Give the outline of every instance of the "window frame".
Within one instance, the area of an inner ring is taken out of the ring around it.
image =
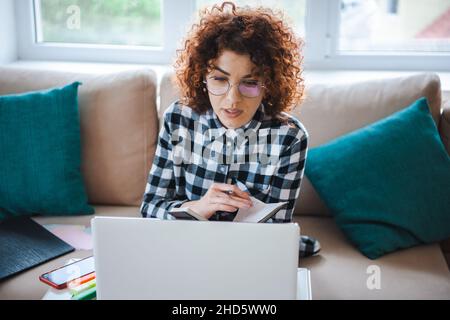
[[[132,46],[120,45],[53,43],[41,43],[37,42],[37,28],[35,6],[35,0],[16,0],[16,23],[18,35],[18,46],[19,60],[38,60],[61,61],[90,62],[120,63],[153,64],[168,64],[174,58],[178,40],[183,37],[186,30],[176,26],[188,25],[190,21],[190,17],[185,15],[181,12],[194,12],[195,1],[191,0],[182,1],[172,0],[162,0],[162,11],[163,43],[161,47]],[[171,21],[177,21],[177,24],[171,23]]]
[[[313,50],[305,50],[305,67],[315,70],[371,70],[416,71],[450,71],[450,52],[445,53],[409,52],[339,52],[338,45],[340,21],[340,0],[307,0],[307,10],[306,33],[306,43],[309,38],[314,39],[322,39],[315,42],[308,46]],[[326,12],[326,19],[325,24],[321,16],[320,12]]]
[[[175,56],[175,52],[187,30],[197,9],[195,0],[162,0],[163,46],[158,47],[100,45],[49,43],[37,43],[36,17],[34,7],[34,0],[16,0],[16,28],[18,35],[18,55],[20,60],[72,61],[81,62],[127,63],[140,64],[171,64]],[[389,53],[375,52],[338,52],[339,14],[340,0],[307,0],[305,28],[306,38],[304,65],[305,69],[314,70],[382,70],[450,71],[450,53],[402,52]]]

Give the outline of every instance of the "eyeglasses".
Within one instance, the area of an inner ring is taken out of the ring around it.
[[[233,85],[231,85],[228,79],[221,77],[212,76],[203,81],[206,85],[207,89],[212,95],[219,96],[227,94]],[[262,89],[266,87],[259,81],[255,80],[242,79],[237,85],[239,91],[242,96],[249,98],[254,98],[260,96]]]

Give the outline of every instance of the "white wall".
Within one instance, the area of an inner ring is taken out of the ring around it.
[[[14,4],[14,0],[0,0],[0,64],[8,63],[17,60],[17,47],[16,34],[15,21]]]

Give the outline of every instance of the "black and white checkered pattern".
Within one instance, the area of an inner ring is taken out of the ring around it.
[[[270,222],[291,222],[296,199],[299,195],[307,153],[308,132],[296,118],[286,114],[288,120],[286,124],[273,119],[264,113],[264,104],[260,105],[252,120],[243,127],[233,130],[223,126],[212,109],[202,115],[176,101],[164,112],[164,123],[159,135],[159,139],[152,167],[149,174],[141,208],[142,216],[164,219],[175,219],[168,213],[171,208],[180,206],[185,202],[202,198],[214,182],[235,184],[255,198],[267,203],[288,202],[287,206],[278,212]],[[230,217],[229,213],[218,212],[209,220],[226,220]],[[312,246],[303,246],[304,249]]]

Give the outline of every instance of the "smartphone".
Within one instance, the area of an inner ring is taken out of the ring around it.
[[[72,281],[85,277],[92,276],[95,271],[94,257],[91,256],[72,263],[56,269],[43,274],[39,277],[40,281],[41,281],[57,289],[63,289],[67,288],[68,284]]]

